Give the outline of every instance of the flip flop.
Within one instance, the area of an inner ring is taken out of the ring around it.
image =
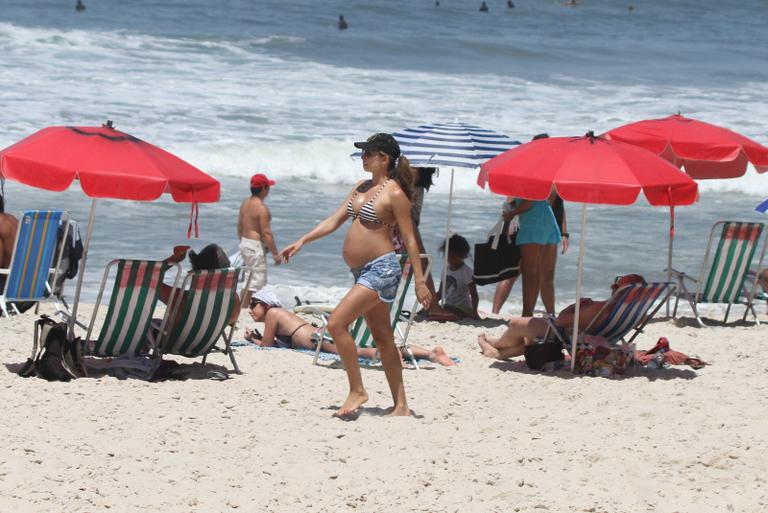
[[[427,315],[426,319],[429,321],[443,322],[450,321],[454,321],[459,320],[459,316],[455,314],[451,313],[436,313]]]
[[[691,356],[683,362],[688,365],[695,370],[698,370],[710,364],[706,362],[695,356]]]

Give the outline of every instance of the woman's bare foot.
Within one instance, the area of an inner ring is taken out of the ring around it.
[[[368,400],[368,393],[364,390],[361,392],[350,392],[344,403],[333,415],[333,416],[341,418],[348,417],[356,414],[358,409]]]
[[[478,338],[478,343],[481,349],[482,354],[487,357],[495,359],[498,359],[500,355],[499,351],[489,343],[484,334],[481,334]]]
[[[397,405],[390,409],[386,416],[410,416],[413,414],[407,404]]]
[[[453,366],[455,363],[447,354],[445,350],[440,346],[436,346],[431,352],[430,350],[429,358],[431,361],[439,363],[444,366]]]

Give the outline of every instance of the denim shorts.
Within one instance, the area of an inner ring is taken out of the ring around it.
[[[378,294],[380,300],[387,303],[391,303],[394,301],[399,283],[401,278],[402,272],[398,257],[395,252],[390,252],[371,261],[358,268],[351,269],[356,284],[361,285],[374,291]]]

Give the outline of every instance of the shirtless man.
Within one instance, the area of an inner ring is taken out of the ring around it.
[[[478,337],[478,343],[484,356],[495,359],[502,360],[523,355],[525,351],[525,346],[532,344],[535,338],[545,336],[549,325],[546,319],[539,317],[517,317],[509,320],[508,327],[500,337],[496,338],[489,337],[484,333]],[[610,300],[600,301],[594,301],[589,298],[582,298],[580,302],[579,317],[579,330],[584,330],[594,320],[599,324],[608,313],[608,309],[601,311]],[[568,330],[573,327],[575,311],[575,305],[570,305],[561,311],[558,315],[555,322],[556,326]],[[611,287],[612,293],[624,286],[639,283],[645,284],[644,278],[636,273],[617,277]],[[600,318],[596,319],[599,314]]]
[[[251,196],[243,201],[240,208],[237,228],[238,236],[240,240],[240,251],[246,266],[253,272],[250,284],[250,292],[256,292],[265,286],[267,282],[267,265],[265,255],[265,248],[271,252],[275,266],[281,263],[270,225],[272,215],[264,202],[271,188],[276,182],[267,178],[265,174],[254,174],[250,181]]]
[[[315,350],[320,337],[321,330],[292,312],[285,310],[274,295],[265,291],[260,291],[253,295],[250,311],[251,317],[257,322],[264,322],[265,326],[263,336],[252,330],[246,330],[245,338],[263,347],[270,347],[274,346],[301,349]],[[415,357],[429,360],[445,366],[453,366],[455,363],[441,346],[436,346],[432,349],[412,344],[408,346]],[[373,359],[377,359],[376,348],[357,348],[358,357]],[[330,353],[339,354],[334,343],[326,337],[322,342],[322,351]]]

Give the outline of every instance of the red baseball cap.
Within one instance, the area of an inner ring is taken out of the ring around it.
[[[252,176],[250,182],[251,187],[256,188],[260,188],[268,186],[273,186],[277,183],[273,180],[271,180],[265,175],[260,173]]]

